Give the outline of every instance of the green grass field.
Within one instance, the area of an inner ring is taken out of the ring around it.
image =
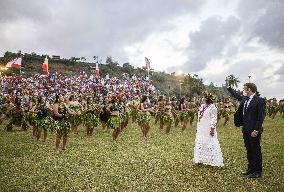
[[[111,131],[103,132],[99,126],[92,137],[86,137],[85,131],[82,127],[78,135],[70,134],[67,151],[62,151],[58,154],[54,152],[55,135],[49,133],[47,142],[35,142],[31,135],[31,129],[25,132],[21,131],[5,132],[3,124],[0,130],[0,191],[103,191],[235,191],[255,191],[259,192],[266,191],[284,191],[284,119],[278,117],[274,120],[266,118],[262,142],[263,161],[264,167],[263,177],[259,179],[251,179],[240,176],[240,171],[247,166],[245,150],[240,129],[236,128],[231,124],[225,127],[218,126],[218,135],[224,158],[225,167],[220,169],[204,166],[196,166],[192,163],[195,133],[195,125],[189,128],[185,134],[180,133],[180,127],[172,129],[171,134],[167,135],[156,126],[152,126],[148,140],[143,139],[140,130],[136,124],[130,124],[119,137],[117,144],[111,143]]]

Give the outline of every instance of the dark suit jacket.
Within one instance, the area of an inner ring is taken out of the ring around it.
[[[247,97],[239,94],[231,88],[228,88],[228,90],[232,95],[232,96],[237,98],[241,100],[241,103],[234,116],[234,122],[237,127],[243,126],[243,131],[246,132],[251,132],[255,130],[262,132],[263,130],[262,126],[265,116],[265,108],[266,110],[264,99],[256,95],[252,98],[248,107],[244,114],[243,113],[243,112],[245,101],[249,98]]]

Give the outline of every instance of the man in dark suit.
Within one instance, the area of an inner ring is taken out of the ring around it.
[[[232,94],[232,96],[236,98],[240,101],[240,105],[235,114],[234,118],[234,122],[237,127],[242,126],[243,137],[247,153],[248,167],[246,171],[242,172],[242,174],[250,177],[251,178],[258,178],[262,176],[262,156],[260,143],[261,139],[261,135],[263,131],[262,125],[265,117],[265,104],[264,99],[257,95],[257,88],[255,84],[251,83],[245,83],[243,90],[243,95],[242,95],[234,90],[229,86],[227,86],[228,91]]]

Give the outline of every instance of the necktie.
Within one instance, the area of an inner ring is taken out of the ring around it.
[[[250,98],[248,97],[247,96],[244,108],[245,113],[246,111],[248,106],[248,102]]]

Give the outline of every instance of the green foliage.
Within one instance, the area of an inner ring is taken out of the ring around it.
[[[183,90],[187,90],[186,91],[185,95],[191,97],[199,95],[203,94],[202,93],[205,89],[205,85],[203,83],[203,79],[198,77],[199,76],[195,74],[193,75],[187,74],[184,79],[184,83],[182,85]]]
[[[174,119],[173,118],[173,117],[165,115],[163,119],[164,124],[167,125],[171,125]]]
[[[121,114],[121,120],[124,121],[129,120],[130,116],[130,112],[125,112]]]
[[[139,115],[138,111],[133,109],[133,110],[130,111],[130,115],[131,117],[136,119],[136,117],[137,119]]]
[[[6,63],[14,59],[19,56],[20,56],[20,53],[15,53],[7,51],[6,53],[5,51],[4,58],[3,62]]]
[[[84,116],[84,125],[88,128],[94,128],[98,126],[99,124],[99,119],[100,118],[96,117],[96,115],[90,112],[91,113],[86,113]]]
[[[138,124],[141,125],[145,125],[149,124],[150,120],[151,120],[151,116],[148,114],[140,114],[138,117]]]
[[[71,125],[69,121],[68,123],[68,121],[64,119],[59,121],[54,121],[55,129],[56,131],[62,134],[63,134],[67,133],[71,131]]]
[[[49,116],[40,120],[36,120],[36,127],[40,128],[41,129],[49,130],[53,132],[55,127],[52,125],[54,125],[54,121],[52,117]]]
[[[213,83],[212,81],[207,87],[206,85],[206,89],[205,87],[206,91],[207,91],[215,95],[218,94],[218,89]]]
[[[131,74],[135,73],[135,68],[131,65],[128,63],[124,63],[123,66],[123,71],[126,73]]]
[[[111,116],[111,117],[108,121],[107,123],[109,128],[113,129],[117,129],[120,128],[121,120],[122,119],[118,116]]]
[[[189,119],[189,117],[190,117],[188,112],[182,112],[180,115],[180,121],[182,122]]]

